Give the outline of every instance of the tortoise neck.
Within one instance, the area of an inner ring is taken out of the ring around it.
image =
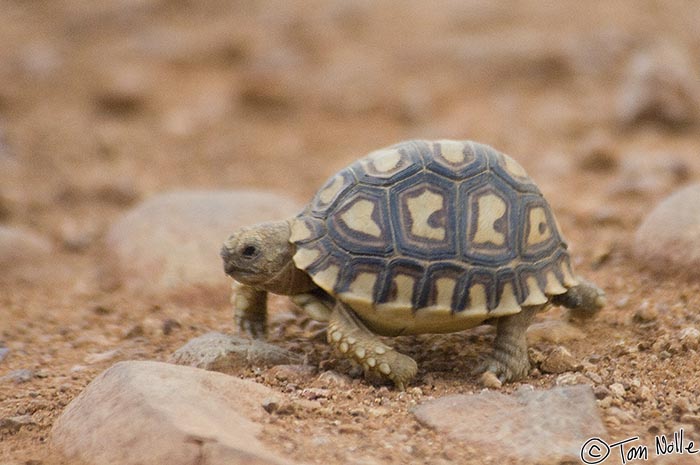
[[[316,286],[307,273],[296,267],[292,258],[296,248],[293,244],[289,244],[291,251],[289,259],[283,266],[277,274],[263,284],[263,287],[268,291],[276,294],[287,295],[293,295],[308,292],[315,288]]]

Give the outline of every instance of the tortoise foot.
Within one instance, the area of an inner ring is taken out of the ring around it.
[[[400,390],[404,390],[406,386],[415,376],[417,372],[417,363],[410,357],[400,353],[385,344],[375,335],[368,330],[349,308],[338,302],[331,316],[327,333],[328,342],[341,354],[362,366],[366,376],[376,375],[383,379],[388,379]]]

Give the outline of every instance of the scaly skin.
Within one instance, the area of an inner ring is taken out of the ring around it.
[[[546,306],[535,306],[523,307],[519,313],[499,318],[497,322],[497,334],[494,343],[494,351],[481,366],[479,371],[492,374],[491,378],[495,378],[501,383],[512,381],[523,378],[528,374],[530,366],[529,362],[526,337],[526,331],[535,314],[542,309]]]
[[[267,292],[234,281],[232,285],[232,293],[231,302],[234,308],[234,319],[240,333],[256,339],[264,339],[267,334]]]
[[[569,317],[575,319],[586,320],[592,318],[603,308],[606,303],[605,292],[592,283],[580,277],[576,277],[580,284],[569,289],[566,293],[552,297],[552,304],[564,306],[570,310]]]
[[[366,374],[374,373],[383,378],[391,380],[398,389],[404,390],[408,382],[414,378],[417,372],[417,364],[413,359],[384,344],[375,334],[369,331],[346,304],[338,301],[331,314],[327,334],[328,342],[343,356],[353,360],[363,367]]]

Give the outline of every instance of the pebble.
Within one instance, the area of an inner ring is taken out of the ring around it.
[[[227,373],[236,373],[245,367],[298,364],[303,360],[301,356],[260,340],[243,338],[236,336],[214,332],[210,332],[191,340],[185,345],[174,352],[168,360],[172,363]]]
[[[94,364],[100,363],[111,360],[121,354],[121,349],[113,349],[108,351],[93,354],[89,354],[84,357],[83,362],[89,365]]]
[[[687,349],[697,350],[700,345],[700,330],[694,327],[687,327],[682,329],[679,333],[679,340],[683,347]]]
[[[573,386],[557,387],[547,390],[520,389],[511,395],[489,390],[467,395],[450,395],[425,402],[411,410],[421,425],[432,428],[454,440],[462,441],[475,448],[475,455],[489,455],[501,463],[517,460],[526,463],[558,463],[562,461],[577,459],[581,446],[588,438],[606,434],[599,416],[592,390],[589,386]]]
[[[555,385],[558,386],[590,385],[592,384],[590,380],[586,377],[579,373],[566,372],[557,376],[555,380]]]
[[[306,388],[301,391],[301,396],[306,399],[309,400],[326,399],[330,398],[332,394],[330,389],[320,388]]]
[[[24,426],[30,425],[34,425],[35,423],[31,415],[25,414],[26,415],[14,416],[10,417],[0,418],[0,432],[6,432],[12,434],[16,433]]]
[[[296,364],[281,364],[279,365],[273,366],[266,371],[264,375],[265,380],[270,383],[274,381],[297,384],[304,382],[314,375],[316,370],[313,366]]]
[[[348,376],[337,372],[332,370],[328,370],[321,373],[316,379],[313,384],[319,387],[341,387],[339,388],[350,386],[353,380]]]
[[[526,335],[528,341],[528,345],[532,345],[541,342],[549,342],[557,344],[573,340],[579,340],[585,338],[585,334],[582,330],[568,322],[559,320],[545,320],[545,321],[534,323],[529,326],[527,330]]]
[[[8,356],[10,353],[10,349],[5,347],[0,347],[0,363],[4,361]]]
[[[557,346],[549,352],[539,366],[543,372],[548,373],[559,374],[576,370],[578,363],[570,352],[565,347]]]
[[[603,399],[611,395],[611,391],[605,386],[603,385],[597,385],[593,388],[594,390],[594,395],[596,399]]]
[[[610,385],[609,384],[608,388],[611,393],[616,397],[620,398],[624,396],[626,392],[626,391],[624,387],[621,383],[614,383]]]
[[[21,384],[26,383],[32,380],[36,376],[35,372],[29,369],[19,369],[11,372],[1,377],[0,378],[0,384],[9,382],[17,384]]]
[[[669,196],[661,202],[648,214],[639,227],[635,235],[634,248],[635,257],[651,269],[661,274],[674,274],[683,273],[696,280],[698,276],[697,270],[700,266],[700,184],[693,184],[682,189]]]
[[[268,399],[279,397],[273,391],[257,383],[217,373],[163,363],[161,362],[120,362],[101,374],[76,398],[69,404],[55,423],[51,432],[52,444],[68,463],[78,462],[99,464],[116,463],[131,465],[146,463],[157,465],[188,465],[194,463],[210,465],[229,464],[292,465],[291,461],[276,454],[258,439],[266,413],[261,407]]]
[[[582,141],[578,165],[585,170],[597,172],[608,172],[613,170],[618,167],[617,151],[611,138],[602,132],[594,132]]]
[[[648,300],[644,300],[633,316],[633,321],[639,323],[647,323],[655,321],[659,315],[658,305],[651,306]]]
[[[289,198],[268,192],[258,191],[179,191],[157,195],[134,207],[111,225],[105,239],[103,278],[103,287],[110,288],[121,285],[131,292],[209,301],[213,298],[226,302],[230,292],[231,278],[225,275],[219,254],[223,241],[238,228],[258,222],[288,218],[298,212],[300,206]]]
[[[117,66],[107,67],[98,83],[99,90],[94,97],[95,105],[103,112],[118,115],[126,115],[138,112],[143,108],[154,82],[143,72],[141,67],[126,65],[121,63]]]

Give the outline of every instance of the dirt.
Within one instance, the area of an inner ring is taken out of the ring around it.
[[[700,52],[700,8],[687,1],[553,2],[416,2],[186,1],[164,2],[155,0],[20,2],[3,2],[0,27],[0,224],[28,228],[49,237],[57,251],[28,275],[4,277],[0,285],[0,345],[11,349],[0,365],[0,376],[31,369],[27,379],[0,383],[0,418],[23,417],[25,425],[0,428],[0,455],[3,463],[53,463],[58,460],[46,445],[51,426],[63,408],[100,372],[120,359],[165,359],[187,340],[210,330],[234,332],[226,294],[208,304],[146,300],[99,285],[102,239],[113,220],[149,195],[171,189],[252,187],[278,191],[305,202],[330,174],[371,150],[408,138],[472,139],[489,144],[519,159],[547,196],[569,241],[576,270],[605,289],[610,303],[596,319],[583,325],[586,339],[562,342],[578,363],[576,371],[549,375],[536,368],[528,379],[503,387],[509,393],[525,382],[541,389],[560,383],[585,382],[593,386],[611,443],[634,436],[653,449],[653,437],[684,429],[688,438],[700,439],[699,346],[686,331],[700,324],[700,283],[672,271],[660,277],[640,267],[631,254],[635,228],[655,204],[675,189],[700,177],[698,120],[669,121],[647,111],[632,121],[620,106],[630,57],[661,41],[693,58]],[[497,457],[475,457],[471,449],[418,425],[409,408],[427,398],[481,390],[472,369],[494,340],[491,330],[480,328],[460,334],[399,338],[390,342],[417,360],[421,371],[405,393],[356,379],[301,373],[297,381],[260,369],[241,373],[301,400],[298,408],[270,414],[262,440],[288,457],[308,463],[497,463]],[[272,342],[305,355],[320,372],[348,370],[313,333],[319,329],[282,304],[270,334]],[[535,357],[557,349],[553,343],[535,344]],[[563,313],[554,309],[539,320],[561,318]]]

